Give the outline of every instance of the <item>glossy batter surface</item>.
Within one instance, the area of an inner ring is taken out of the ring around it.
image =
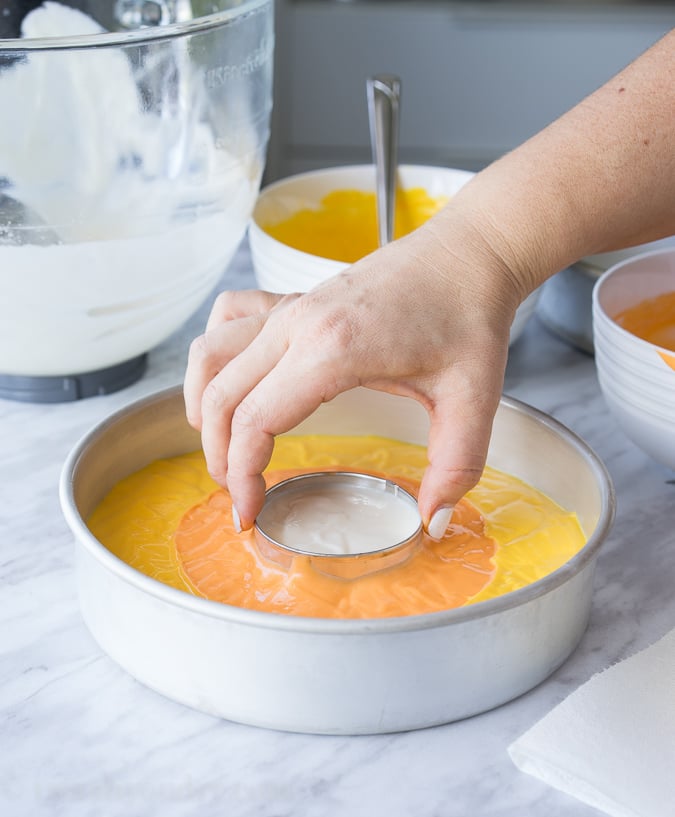
[[[452,608],[503,594],[543,577],[570,559],[586,542],[575,515],[564,510],[535,489],[506,474],[487,468],[479,485],[457,506],[448,534],[438,543],[426,537],[420,550],[404,565],[348,582],[318,572],[307,557],[297,557],[289,572],[263,559],[257,552],[252,533],[237,535],[233,530],[229,496],[209,478],[201,451],[156,462],[122,480],[103,500],[89,519],[89,528],[108,549],[139,571],[181,590],[237,606],[289,614],[335,618],[364,618],[418,614]],[[302,472],[338,468],[388,476],[414,495],[427,462],[425,447],[374,437],[337,437],[323,436],[278,437],[266,478],[269,484]]]
[[[675,292],[669,292],[640,302],[635,305],[620,312],[613,320],[629,332],[649,342],[675,352]]]
[[[284,221],[263,226],[268,234],[290,247],[325,258],[352,263],[372,252],[378,247],[376,200],[375,194],[356,190],[339,190],[328,194],[316,209],[308,208],[300,210]],[[397,190],[395,204],[394,237],[398,238],[418,228],[449,200],[445,197],[432,197],[422,188],[413,188],[406,190]]]

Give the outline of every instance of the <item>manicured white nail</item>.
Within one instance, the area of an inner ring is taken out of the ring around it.
[[[232,517],[235,530],[238,534],[242,532],[242,527],[240,517],[236,507],[232,504]]]
[[[428,526],[427,532],[430,537],[437,540],[442,538],[446,532],[454,509],[454,506],[442,506],[436,510],[432,516]]]

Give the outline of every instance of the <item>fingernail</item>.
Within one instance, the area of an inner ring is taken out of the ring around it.
[[[454,509],[454,506],[442,506],[434,512],[428,525],[427,532],[430,537],[437,540],[442,538],[446,532]]]
[[[235,530],[238,534],[242,532],[242,528],[241,521],[239,514],[235,506],[232,504],[232,514],[233,522]]]

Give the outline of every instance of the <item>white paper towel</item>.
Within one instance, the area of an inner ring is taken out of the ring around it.
[[[509,755],[520,769],[569,794],[615,817],[675,817],[675,629],[656,644],[594,676],[509,747]]]

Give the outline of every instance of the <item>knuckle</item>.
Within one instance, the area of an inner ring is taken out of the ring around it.
[[[228,471],[226,467],[224,468],[217,465],[207,465],[207,469],[210,476],[216,483],[222,486],[226,486],[227,482],[227,477]]]
[[[189,347],[188,358],[189,362],[196,363],[207,358],[209,353],[207,337],[204,333],[192,340]]]
[[[232,434],[245,433],[258,429],[262,430],[264,415],[260,407],[253,398],[248,398],[238,405],[233,414],[232,419]]]
[[[462,467],[450,471],[449,478],[462,489],[469,490],[477,484],[483,472],[483,468],[471,467]]]
[[[231,314],[233,307],[233,291],[226,290],[219,293],[215,298],[211,312],[211,316],[218,319],[226,319]]]
[[[359,333],[354,317],[346,308],[336,306],[323,312],[313,321],[308,330],[308,340],[315,348],[323,350],[325,355],[331,358],[342,359],[347,352],[352,349]]]
[[[202,397],[202,408],[208,410],[219,410],[224,406],[225,402],[224,394],[217,383],[215,381],[211,381],[205,388]]]
[[[325,332],[339,351],[345,351],[351,347],[357,334],[353,320],[347,311],[341,309],[328,316],[325,326]]]
[[[266,293],[270,299],[270,312],[278,312],[298,303],[303,294],[295,292],[295,293],[280,294]]]
[[[459,487],[464,492],[468,491],[477,484],[483,472],[483,464],[481,460],[480,465],[471,463],[453,466],[445,466],[440,469],[441,479],[444,484]]]

